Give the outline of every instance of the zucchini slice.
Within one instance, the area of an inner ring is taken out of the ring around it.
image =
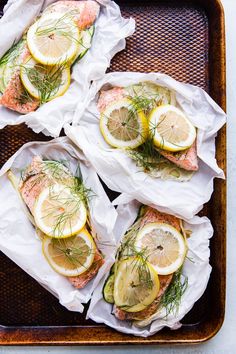
[[[114,290],[114,285],[115,275],[113,274],[109,276],[104,285],[103,290],[103,296],[105,301],[111,304],[115,303],[114,302],[114,294],[113,296]]]
[[[73,64],[82,59],[87,52],[91,46],[92,42],[92,39],[95,31],[95,27],[94,25],[92,26],[86,30],[82,31],[82,34],[79,49],[77,53],[76,57]]]

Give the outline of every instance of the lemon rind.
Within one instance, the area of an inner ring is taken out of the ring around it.
[[[142,134],[128,144],[125,144],[125,142],[112,137],[110,140],[110,135],[108,130],[106,127],[106,122],[107,120],[106,115],[107,117],[106,112],[111,110],[112,107],[116,107],[117,105],[120,109],[122,106],[126,107],[132,104],[132,100],[130,100],[127,98],[123,98],[108,106],[101,114],[100,120],[99,124],[102,135],[107,144],[113,147],[121,149],[134,149],[143,144],[148,136],[148,124],[147,119],[143,112],[141,111],[137,111],[137,114],[139,118],[139,121]]]
[[[181,233],[174,227],[173,226],[166,223],[159,222],[155,222],[153,223],[149,223],[147,224],[138,232],[135,243],[135,248],[139,249],[140,247],[139,242],[138,242],[143,235],[146,230],[150,228],[150,230],[156,227],[161,226],[170,229],[172,229],[174,234],[179,236],[178,237],[178,241],[180,246],[181,246],[180,255],[178,259],[171,265],[167,267],[161,267],[151,264],[154,270],[160,275],[168,275],[173,273],[177,271],[183,264],[186,256],[187,250],[188,249],[186,241]]]
[[[154,133],[153,138],[154,145],[162,150],[173,152],[176,152],[185,150],[191,147],[193,144],[196,138],[196,129],[190,121],[181,110],[180,110],[176,107],[172,105],[163,105],[156,107],[150,112],[148,120],[149,120],[149,127],[150,131],[152,131],[152,127],[150,126],[155,126],[158,122],[155,117],[158,111],[160,111],[164,108],[168,107],[173,110],[176,111],[185,119],[189,126],[191,130],[191,134],[188,136],[192,138],[191,139],[189,138],[188,144],[184,144],[184,142],[180,142],[178,146],[166,141],[163,144],[163,138],[159,134],[156,129]],[[154,123],[153,121],[155,121],[155,125]]]
[[[94,261],[96,246],[94,241],[92,237],[86,229],[82,230],[77,234],[85,234],[88,238],[92,247],[92,252],[89,254],[91,255],[89,264],[84,267],[80,267],[84,270],[80,271],[70,271],[72,272],[66,271],[67,272],[59,271],[64,268],[62,268],[54,264],[56,263],[52,262],[51,258],[47,252],[45,250],[45,245],[48,241],[48,245],[51,242],[52,238],[45,236],[42,242],[42,251],[44,256],[54,271],[58,272],[57,273],[62,275],[68,277],[78,276],[86,272],[89,267],[91,267],[91,266]]]

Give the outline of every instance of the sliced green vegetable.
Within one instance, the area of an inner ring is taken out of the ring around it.
[[[4,87],[6,88],[8,84],[16,69],[16,65],[13,61],[13,64],[12,62],[8,62],[7,64],[6,62],[5,68],[3,74],[3,79]]]
[[[73,64],[77,62],[82,59],[87,52],[91,46],[92,42],[92,40],[95,30],[95,26],[91,26],[90,28],[84,31],[82,31],[82,34],[79,49],[76,57]]]
[[[17,66],[19,65],[19,57],[25,45],[25,40],[23,37],[19,42],[13,45],[4,55],[0,60],[0,91],[3,93],[11,78],[15,71]]]
[[[113,274],[109,276],[104,285],[103,290],[103,296],[105,301],[112,304],[114,303],[114,285],[115,275]]]
[[[5,64],[1,64],[3,65],[0,65],[0,93],[3,93],[5,89],[4,81],[3,79],[3,75],[5,67]]]

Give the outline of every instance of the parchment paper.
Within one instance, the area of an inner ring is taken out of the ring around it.
[[[121,15],[119,7],[116,3],[110,0],[97,0],[100,5],[100,13],[95,23],[95,33],[92,42],[92,46],[83,58],[73,66],[71,85],[65,94],[41,106],[34,112],[29,113],[25,115],[21,115],[0,105],[0,128],[9,125],[19,124],[24,122],[37,133],[42,132],[53,137],[59,136],[61,129],[66,122],[71,122],[76,105],[84,99],[88,91],[91,81],[102,77],[109,65],[112,58],[116,53],[125,48],[125,38],[133,34],[135,27],[135,23],[133,19],[124,19]],[[1,40],[0,57],[12,46],[12,44],[20,39],[25,29],[30,25],[37,15],[50,4],[56,1],[51,0],[39,0],[35,1],[29,0],[9,0],[4,9],[4,15],[0,20],[0,36]]]
[[[87,161],[83,154],[67,137],[53,139],[49,142],[31,142],[26,144],[7,161],[0,172],[0,250],[49,291],[59,299],[59,302],[69,310],[83,312],[83,307],[81,303],[86,303],[90,298],[93,290],[103,275],[107,273],[107,269],[114,260],[115,246],[115,239],[113,235],[113,229],[117,217],[117,213],[105,193],[95,171]],[[86,187],[92,189],[92,196],[89,200],[89,207],[93,232],[97,234],[96,242],[98,247],[105,256],[105,263],[100,269],[96,277],[91,280],[84,289],[80,290],[74,288],[66,278],[54,271],[43,256],[41,241],[37,235],[34,228],[27,217],[23,210],[22,201],[10,182],[7,177],[6,172],[10,169],[19,177],[22,170],[31,163],[32,159],[34,155],[39,155],[45,159],[65,161],[69,164],[70,170],[75,173],[79,163],[84,183]]]
[[[180,321],[190,310],[196,301],[201,297],[205,290],[208,282],[211,271],[211,267],[209,263],[210,250],[209,249],[209,238],[213,235],[213,231],[209,218],[196,216],[184,222],[184,227],[189,230],[192,230],[192,234],[188,241],[188,253],[183,268],[183,273],[188,279],[188,286],[182,298],[177,314],[169,314],[167,317],[165,309],[161,309],[150,319],[144,323],[145,327],[137,327],[130,321],[122,321],[117,319],[112,313],[112,305],[104,301],[102,293],[103,286],[107,276],[103,278],[93,294],[89,309],[86,316],[99,323],[103,323],[121,332],[132,334],[138,336],[146,337],[154,334],[165,326],[174,329],[178,329],[181,325]],[[118,206],[118,216],[114,231],[117,239],[121,239],[124,233],[132,224],[137,216],[138,206],[137,202],[133,201],[128,204]]]
[[[66,125],[66,133],[82,150],[97,172],[110,189],[123,193],[114,203],[119,204],[127,203],[133,199],[138,199],[141,203],[156,207],[167,213],[173,213],[177,216],[191,218],[195,215],[210,198],[213,191],[213,181],[214,177],[224,178],[224,172],[218,167],[215,157],[215,139],[217,132],[224,124],[226,120],[226,116],[222,109],[212,100],[206,92],[195,86],[181,83],[166,75],[158,73],[141,74],[143,73],[116,72],[107,74],[103,79],[94,82],[83,105],[78,106],[74,116],[73,126]],[[164,180],[151,177],[142,171],[131,158],[122,151],[111,147],[105,141],[99,129],[99,113],[96,105],[99,91],[104,85],[108,83],[113,86],[128,86],[142,81],[152,81],[175,92],[177,104],[186,114],[192,122],[198,128],[197,139],[197,150],[199,162],[199,171],[194,174],[190,181],[182,182],[171,180]]]

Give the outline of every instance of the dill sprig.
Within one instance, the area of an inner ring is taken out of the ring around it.
[[[89,269],[85,267],[84,262],[82,262],[82,259],[89,256],[93,254],[94,256],[95,252],[86,245],[76,245],[76,237],[72,237],[68,240],[70,241],[63,239],[52,239],[52,243],[54,248],[59,254],[58,256],[62,255],[65,256],[66,260],[74,267],[83,267],[87,270]]]
[[[148,81],[146,81],[126,87],[126,89],[128,96],[136,105],[136,107],[144,111],[145,114],[149,114],[152,109],[162,104],[166,104],[171,102],[171,93],[169,89],[160,86],[152,82]]]
[[[140,227],[141,220],[139,218],[131,227],[126,233],[120,246],[118,250],[116,260],[116,265],[120,261],[128,258],[133,256],[133,260],[132,262],[133,266],[133,270],[138,272],[139,284],[145,285],[150,290],[153,286],[153,281],[151,277],[150,271],[147,264],[148,258],[150,256],[150,252],[147,247],[139,250],[134,246],[136,237]]]
[[[1,66],[10,62],[14,63],[14,62],[18,56],[19,56],[21,51],[23,48],[22,44],[26,41],[23,39],[22,38],[19,42],[15,43],[13,43],[12,47],[8,50],[0,60],[0,66]]]
[[[42,168],[42,172],[46,174],[50,174],[51,177],[57,179],[58,181],[65,178],[72,177],[72,175],[69,169],[69,161],[65,160],[43,160]]]
[[[33,66],[27,66],[27,63],[20,66],[25,72],[29,80],[33,86],[37,89],[40,101],[41,104],[50,101],[51,97],[56,95],[60,88],[60,86],[64,84],[62,77],[63,75],[63,70],[67,67],[67,63],[50,66],[46,66],[39,63]]]
[[[37,36],[49,36],[47,37],[53,36],[56,32],[56,34],[66,38],[72,39],[74,41],[78,43],[80,43],[80,39],[75,37],[76,36],[72,35],[71,31],[68,31],[68,20],[72,20],[73,21],[75,16],[79,14],[77,10],[70,10],[72,11],[68,11],[54,22],[51,25],[49,24],[40,25],[40,21],[39,19],[38,26],[35,32]]]
[[[65,160],[60,161],[52,160],[43,160],[40,168],[32,171],[27,168],[21,174],[21,178],[24,182],[28,177],[36,176],[32,181],[29,192],[36,186],[44,181],[47,186],[53,190],[53,186],[57,183],[64,185],[65,189],[69,191],[66,196],[61,194],[60,192],[56,193],[51,193],[51,200],[52,204],[47,209],[47,213],[44,217],[54,217],[56,221],[52,232],[63,235],[63,229],[67,226],[71,227],[71,221],[81,207],[81,203],[84,203],[89,215],[88,201],[95,195],[91,189],[86,187],[83,182],[82,176],[78,165],[75,176],[73,176],[69,169],[69,162]],[[61,203],[64,211],[55,216],[55,204]]]
[[[161,299],[160,306],[162,306],[166,311],[166,317],[170,314],[176,315],[178,312],[182,297],[186,290],[188,286],[188,278],[182,274],[182,266],[179,270],[174,273],[173,278],[168,288],[163,295]]]
[[[156,168],[160,168],[162,163],[166,163],[166,159],[157,151],[153,143],[153,139],[149,137],[141,146],[133,150],[127,150],[127,154],[135,161],[136,161],[137,166],[142,168],[145,172],[149,172]]]
[[[33,102],[34,100],[34,99],[29,93],[23,86],[22,84],[22,91],[19,96],[15,96],[15,99],[22,105],[23,105],[29,102]]]
[[[56,193],[53,190],[53,184],[51,185],[52,191],[50,199],[51,206],[48,206],[47,211],[44,218],[52,217],[55,219],[53,227],[53,234],[57,234],[58,237],[63,236],[64,231],[67,226],[72,230],[72,221],[80,209],[83,202],[88,211],[88,200],[93,196],[91,188],[86,188],[85,186],[79,177],[72,177],[65,185],[63,190]],[[61,205],[59,214],[55,210],[55,203]]]

